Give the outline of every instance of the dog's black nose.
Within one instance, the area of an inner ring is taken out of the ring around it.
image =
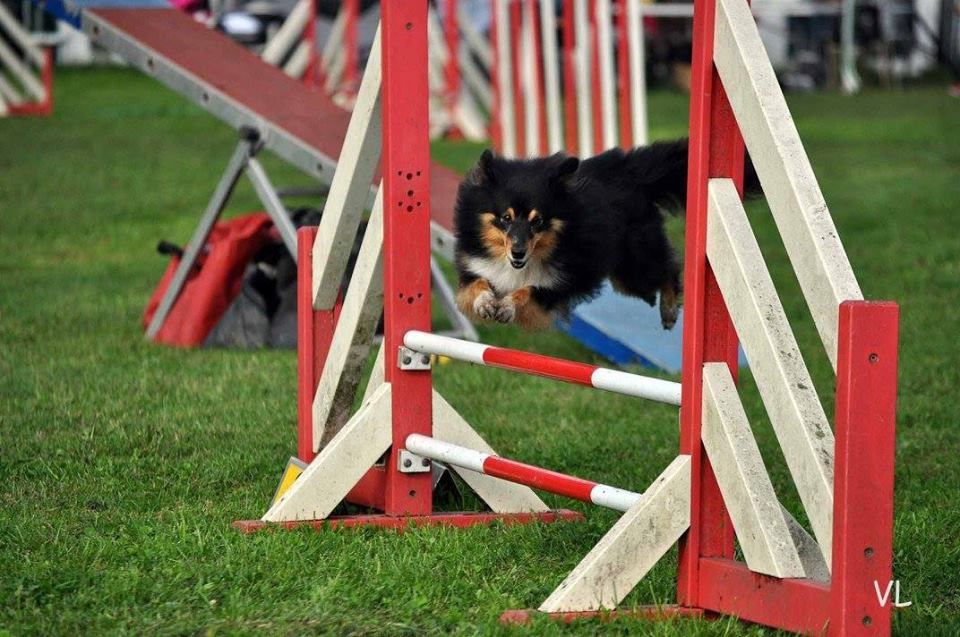
[[[517,261],[523,261],[526,255],[526,251],[522,249],[511,248],[511,257]]]

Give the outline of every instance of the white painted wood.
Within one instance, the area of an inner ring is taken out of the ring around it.
[[[366,386],[361,400],[361,404],[366,404],[370,399],[373,394],[379,387],[385,383],[384,352],[384,348],[381,342]]]
[[[297,4],[292,9],[280,28],[267,43],[261,53],[261,59],[269,64],[277,67],[290,51],[302,38],[305,28],[309,22],[311,4],[313,0],[298,0]]]
[[[459,58],[461,75],[464,84],[487,112],[492,112],[494,103],[492,89],[486,75],[482,72],[465,44],[461,43]]]
[[[560,88],[556,17],[555,12],[555,2],[551,0],[540,0],[541,32],[541,45],[543,61],[545,100],[545,114],[547,126],[547,149],[550,154],[556,153],[564,150],[563,126],[561,111],[561,95]]]
[[[370,187],[380,159],[382,135],[381,96],[380,32],[378,28],[356,100],[313,247],[313,296],[315,310],[329,310],[335,304]]]
[[[847,300],[859,300],[863,297],[808,159],[779,85],[762,43],[748,4],[740,0],[718,0],[715,39],[715,63],[756,169],[781,236],[829,358],[836,369],[839,304]]]
[[[343,48],[335,50],[328,66],[324,66],[326,73],[324,84],[324,90],[329,94],[336,94],[340,89],[346,63],[346,55]]]
[[[826,559],[830,563],[833,510],[833,461],[834,437],[815,389],[733,183],[730,179],[711,179],[708,189],[707,255],[750,364],[752,372],[800,496]]]
[[[298,44],[296,49],[284,66],[283,69],[284,73],[290,77],[297,79],[301,78],[305,73],[310,60],[310,50],[312,45],[308,41],[303,41]]]
[[[602,119],[603,151],[618,146],[618,127],[616,101],[616,89],[614,65],[614,49],[612,31],[612,17],[611,0],[596,0],[595,8],[597,27],[598,51],[600,75],[600,92]]]
[[[9,109],[7,103],[4,98],[2,94],[0,94],[0,117],[6,117],[9,113]]]
[[[431,220],[430,228],[431,238],[431,249],[433,253],[452,263],[455,257],[455,250],[456,240],[452,232]]]
[[[816,541],[788,510],[781,505],[781,511],[798,552],[806,578],[826,583],[830,582],[830,571],[827,565],[820,547]]]
[[[540,139],[540,118],[542,114],[537,106],[539,86],[536,80],[537,66],[543,62],[536,54],[535,29],[535,14],[534,5],[529,2],[524,2],[521,8],[521,25],[520,40],[521,52],[520,56],[522,84],[521,88],[525,102],[524,115],[525,149],[527,157],[537,157],[539,153]]]
[[[457,473],[492,510],[498,513],[531,512],[540,512],[550,510],[547,506],[530,488],[501,480],[462,468],[452,467]],[[433,395],[433,433],[436,438],[457,445],[495,456],[495,452],[485,441],[435,389]]]
[[[332,66],[337,55],[342,52],[346,21],[345,3],[341,3],[340,8],[333,22],[328,36],[321,51],[321,64],[325,73],[329,75]]]
[[[627,0],[626,5],[627,32],[631,105],[631,121],[633,141],[635,146],[647,145],[648,141],[647,98],[645,70],[645,37],[640,6],[640,0]]]
[[[0,26],[13,42],[15,42],[35,66],[42,68],[46,62],[44,52],[35,42],[33,37],[23,26],[5,4],[0,3]]]
[[[392,442],[391,417],[391,393],[389,384],[383,384],[371,397],[309,465],[289,489],[262,517],[262,521],[273,522],[325,519],[350,491],[359,480],[390,446]]]
[[[43,101],[46,96],[46,90],[44,86],[37,78],[32,69],[25,64],[7,44],[1,37],[0,40],[0,62],[9,72],[15,76],[25,89],[39,101]]]
[[[706,363],[703,369],[702,441],[709,457],[747,565],[752,571],[782,578],[804,577],[803,566],[740,400],[737,390],[726,363]]]
[[[464,10],[462,3],[458,3],[458,20],[461,33],[464,41],[469,47],[472,52],[478,57],[486,72],[489,72],[493,64],[493,51],[491,46],[487,39],[476,29],[469,16]]]
[[[383,308],[382,248],[383,244],[382,194],[376,202],[365,232],[352,277],[346,292],[338,321],[313,403],[313,431],[314,451],[320,449],[335,435],[350,413],[379,318]]]
[[[682,454],[674,460],[649,488],[635,505],[628,510],[541,605],[538,609],[543,612],[564,612],[612,609],[625,597],[690,526],[690,457]]]
[[[11,105],[19,105],[24,103],[24,100],[17,91],[6,79],[1,73],[0,75],[0,97],[6,102]]]
[[[501,152],[504,157],[513,158],[517,157],[516,118],[514,108],[514,99],[512,79],[512,37],[509,27],[509,21],[508,0],[493,0],[496,13],[496,34],[497,38],[496,59],[497,94],[502,147]]]
[[[574,0],[574,24],[575,44],[574,48],[576,101],[577,107],[579,157],[586,158],[593,155],[593,131],[592,94],[590,81],[592,68],[591,61],[590,30],[588,7],[588,0]]]

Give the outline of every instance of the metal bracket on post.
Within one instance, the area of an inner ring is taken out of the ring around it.
[[[405,449],[400,449],[398,456],[398,470],[402,473],[426,473],[432,471],[431,461],[427,458],[415,454]]]
[[[398,368],[405,371],[429,371],[431,367],[430,355],[417,352],[404,346],[398,347]]]

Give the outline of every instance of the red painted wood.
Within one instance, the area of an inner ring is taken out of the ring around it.
[[[780,579],[751,572],[743,563],[721,558],[702,558],[699,567],[699,605],[706,610],[736,616],[743,620],[809,635],[823,635],[829,618],[830,590],[827,585],[803,579]]]
[[[308,60],[303,77],[301,79],[302,83],[308,87],[315,88],[322,84],[321,72],[316,30],[317,22],[317,0],[311,0],[309,7],[307,24],[304,30],[303,39],[309,46]]]
[[[484,461],[483,468],[484,474],[585,502],[591,503],[591,492],[597,483],[567,475],[550,470],[495,456],[490,456]]]
[[[37,102],[29,102],[17,105],[12,104],[8,105],[8,111],[11,116],[47,116],[53,113],[54,99],[53,87],[54,69],[54,50],[53,47],[44,49],[44,65],[41,71],[41,81],[44,86],[46,95],[44,100]]]
[[[570,154],[579,155],[575,71],[575,38],[573,0],[563,0],[562,9],[562,50],[564,117],[565,127],[565,147]]]
[[[285,530],[308,527],[318,531],[369,526],[394,529],[401,532],[409,526],[446,526],[460,528],[497,523],[508,524],[550,523],[564,521],[579,522],[585,519],[582,513],[562,509],[545,512],[501,514],[481,512],[475,513],[440,513],[412,516],[372,515],[350,516],[335,516],[324,520],[296,521],[277,523],[264,522],[260,520],[246,520],[233,522],[232,527],[246,534],[262,531]]]
[[[345,57],[345,64],[343,74],[343,90],[349,94],[355,94],[359,87],[358,66],[359,68],[358,42],[359,0],[343,0],[343,9],[345,13],[344,49]]]
[[[392,363],[407,331],[414,330],[431,331],[430,237],[429,226],[431,209],[428,99],[427,0],[404,1],[381,4],[383,131],[384,281],[386,380],[392,384],[392,423],[393,443],[387,463],[385,512],[392,515],[424,515],[432,512],[431,473],[399,473],[398,454],[409,434],[432,435],[432,387],[430,371],[403,371]]]
[[[450,54],[444,68],[445,86],[445,106],[450,113],[454,110],[461,91],[461,83],[459,59],[459,29],[457,17],[457,0],[443,0],[444,15],[443,24],[446,46]]]
[[[491,69],[491,87],[493,99],[493,106],[491,116],[490,133],[493,146],[499,153],[503,154],[503,126],[502,119],[503,115],[500,102],[504,70],[499,63],[499,51],[500,43],[498,37],[498,16],[497,7],[498,3],[507,0],[491,0],[490,4],[491,16],[490,39],[493,58]]]
[[[874,583],[884,594],[892,577],[896,393],[898,356],[899,307],[893,302],[848,301],[840,305],[839,316],[835,432],[836,436],[832,565],[831,635],[890,635],[892,598],[881,608]]]
[[[628,149],[633,147],[634,143],[631,119],[632,103],[630,89],[630,69],[628,39],[628,29],[626,0],[616,0],[614,7],[616,14],[617,49],[619,109],[619,123],[621,146]]]
[[[525,352],[503,348],[488,347],[483,355],[484,363],[490,366],[529,373],[535,375],[584,385],[592,386],[591,378],[596,366]]]
[[[698,618],[704,615],[703,610],[673,605],[645,606],[629,609],[570,612],[544,613],[535,610],[525,609],[505,611],[500,617],[500,623],[510,625],[527,625],[536,617],[546,615],[549,619],[563,623],[568,624],[581,620],[615,621],[621,619],[666,620],[678,617],[689,617]]]
[[[361,478],[344,499],[350,503],[382,511],[385,505],[386,471],[383,466],[374,466]]]
[[[320,379],[342,305],[340,297],[332,310],[314,311],[312,307],[312,247],[317,231],[317,227],[305,227],[297,230],[298,247],[297,309],[298,325],[298,429],[297,457],[308,464],[316,455],[313,450],[312,404]]]
[[[709,177],[732,177],[742,193],[743,163],[743,143],[734,117],[713,65],[713,47],[715,2],[695,3],[694,30],[693,75],[691,90],[690,139],[684,284],[685,292],[684,348],[682,366],[681,453],[691,455],[691,528],[681,540],[678,576],[678,602],[687,606],[699,606],[699,567],[702,557],[733,557],[734,532],[713,473],[701,444],[702,372],[704,362],[725,360],[736,380],[737,368],[737,339],[721,294],[706,259],[707,187]]]
[[[526,156],[527,151],[526,147],[525,104],[522,92],[522,83],[520,47],[522,27],[522,7],[521,0],[509,0],[509,21],[510,27],[508,31],[511,38],[511,70],[510,79],[513,87],[515,128],[517,156],[522,157]]]

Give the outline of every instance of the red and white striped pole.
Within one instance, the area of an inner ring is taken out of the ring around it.
[[[417,434],[413,434],[407,437],[405,444],[407,450],[419,456],[526,486],[620,511],[626,511],[641,498],[641,494],[575,477],[437,440],[433,438]]]
[[[681,387],[678,383],[532,353],[486,345],[419,331],[407,331],[403,340],[406,347],[417,352],[442,356],[486,366],[497,367],[591,387],[603,390],[680,406]]]

